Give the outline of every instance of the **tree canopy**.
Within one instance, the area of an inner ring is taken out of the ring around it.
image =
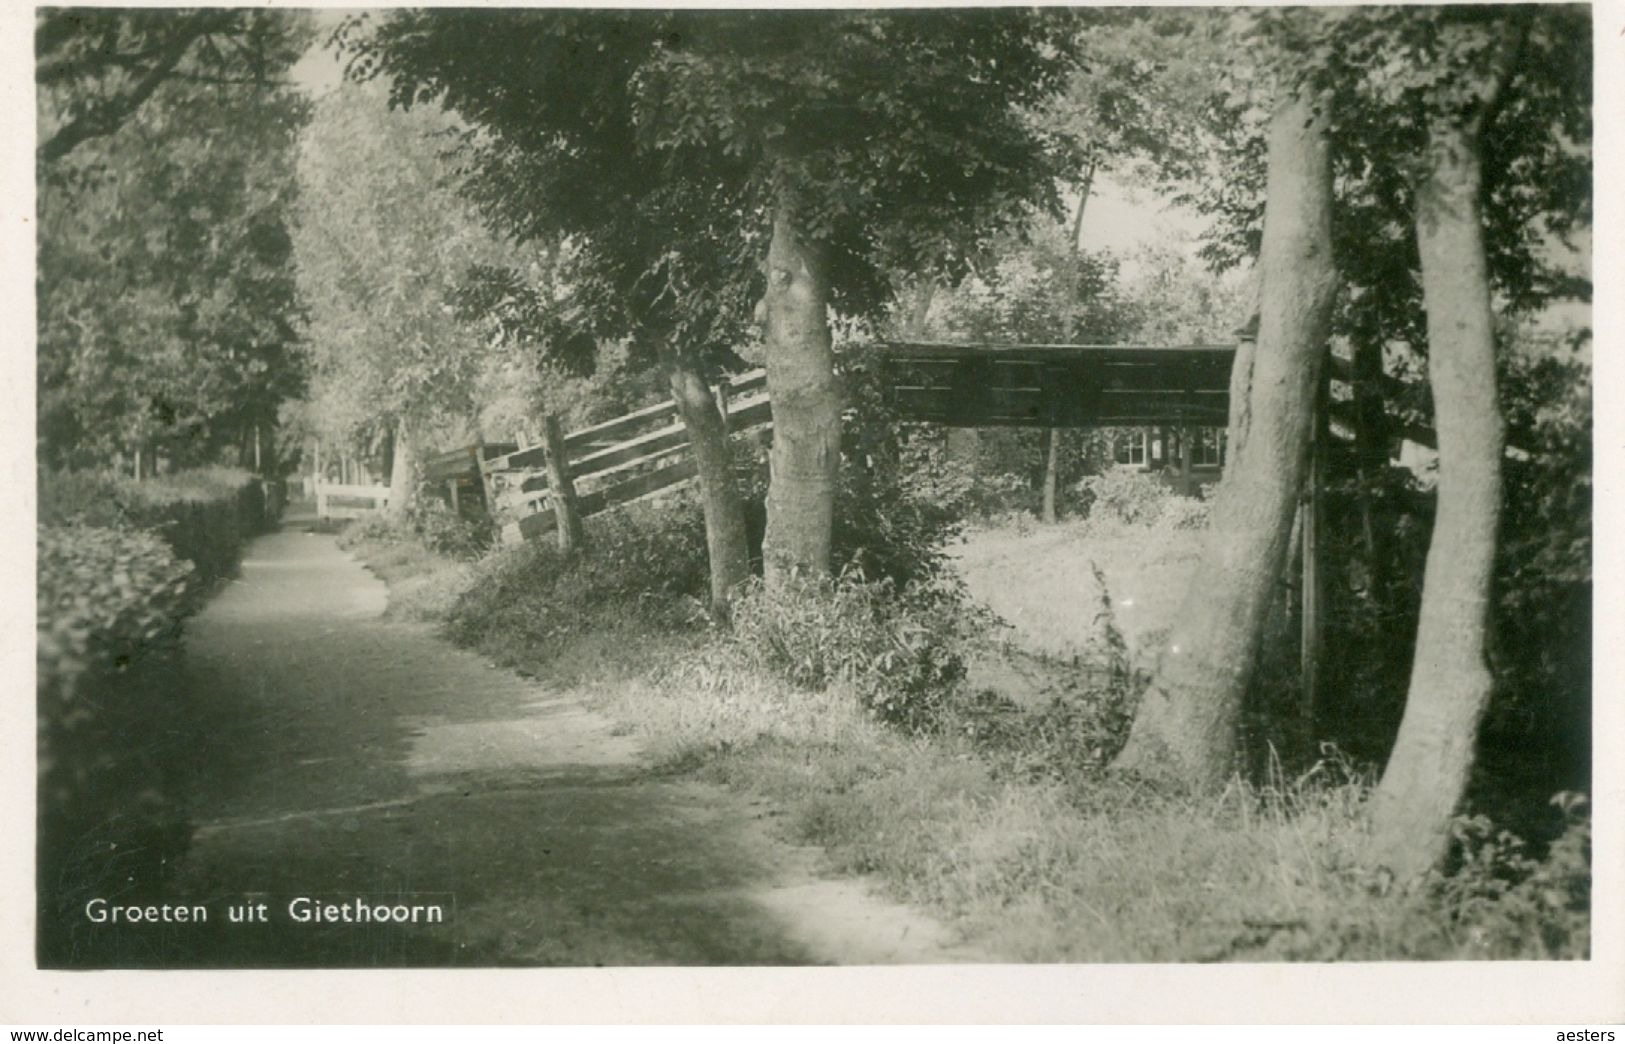
[[[466,425],[478,415],[472,392],[488,353],[487,332],[459,312],[460,297],[470,272],[511,260],[514,255],[488,233],[457,190],[455,171],[446,156],[460,127],[445,114],[424,106],[410,113],[387,111],[381,92],[347,84],[319,100],[299,152],[298,170],[301,192],[293,248],[299,287],[310,313],[308,345],[314,427],[325,436],[367,444],[404,425],[416,432],[447,424]]]
[[[241,437],[244,426],[274,420],[279,402],[298,392],[302,376],[294,354],[302,316],[291,276],[288,213],[294,197],[293,146],[309,107],[301,94],[271,82],[309,36],[297,18],[250,18],[261,45],[263,80],[208,84],[170,75],[112,128],[98,80],[89,87],[71,77],[68,53],[90,45],[51,16],[42,16],[40,51],[57,57],[40,65],[42,128],[59,109],[108,129],[85,135],[41,169],[38,202],[39,428],[44,459],[57,463],[106,464],[120,451],[156,438],[173,454],[193,459],[207,458]],[[132,33],[169,41],[179,30],[145,12],[84,13],[103,36],[122,39]]]

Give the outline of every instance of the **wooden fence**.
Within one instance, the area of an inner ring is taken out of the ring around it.
[[[694,478],[694,464],[688,456],[689,439],[672,400],[566,434],[549,425],[540,444],[523,447],[479,461],[484,482],[493,504],[502,504],[517,517],[502,526],[503,543],[516,543],[556,532],[561,518],[578,520],[667,490]],[[715,389],[730,434],[761,427],[771,423],[771,408],[765,391],[765,371],[757,370],[733,378]]]
[[[899,418],[953,425],[1108,426],[1134,427],[1167,423],[1224,426],[1228,407],[1228,378],[1234,345],[1179,346],[965,345],[899,343],[884,345],[885,385]],[[476,446],[443,454],[446,473],[433,476],[449,484],[454,505],[460,496],[459,483],[478,484],[489,505],[511,518],[501,527],[504,543],[514,543],[557,532],[560,518],[577,520],[666,490],[694,478],[687,434],[671,400],[532,445]],[[764,371],[758,370],[734,378],[716,390],[731,432],[772,424]],[[1320,428],[1334,445],[1352,436],[1351,364],[1334,356],[1326,377]],[[1426,426],[1393,421],[1388,435],[1432,448],[1437,442]],[[1389,400],[1415,399],[1414,387],[1385,376],[1382,391]]]

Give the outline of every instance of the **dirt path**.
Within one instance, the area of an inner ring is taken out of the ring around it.
[[[196,760],[195,840],[171,891],[209,908],[209,923],[150,930],[129,961],[147,966],[529,965],[890,963],[977,960],[934,921],[871,897],[860,882],[820,880],[816,852],[774,841],[767,828],[768,810],[718,788],[657,778],[648,771],[635,745],[602,717],[448,644],[421,626],[381,620],[387,589],[324,535],[286,530],[255,542],[237,580],[189,626],[187,686],[209,723]],[[432,925],[299,924],[288,917],[288,900],[295,897],[444,906],[448,923]],[[231,924],[224,911],[243,902],[267,904],[267,922]]]

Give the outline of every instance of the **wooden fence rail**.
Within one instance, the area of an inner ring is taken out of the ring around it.
[[[347,519],[363,517],[387,507],[389,499],[389,487],[378,485],[340,484],[318,480],[313,484],[318,517],[325,519]]]
[[[560,532],[560,519],[566,520],[561,546],[575,544],[570,522],[653,495],[695,478],[687,432],[678,418],[675,402],[669,400],[605,422],[556,437],[544,438],[541,445],[522,448],[481,461],[484,484],[497,495],[510,490],[519,493],[518,517],[502,526],[502,541],[508,545]],[[715,390],[731,434],[771,424],[771,407],[765,392],[765,371],[757,370],[731,379]],[[593,488],[578,491],[577,483]]]
[[[1066,345],[958,345],[897,343],[884,346],[885,383],[893,406],[902,419],[957,425],[1101,426],[1130,427],[1167,423],[1225,426],[1228,409],[1228,378],[1235,345],[1148,346]],[[586,488],[569,497],[582,518],[662,491],[694,477],[687,434],[669,400],[564,435],[551,454],[561,458],[561,476]],[[552,501],[548,439],[538,446],[487,446],[473,452],[486,495],[516,497],[517,519],[503,526],[503,542],[517,542],[556,532],[560,511]],[[716,389],[731,432],[772,425],[763,369],[734,377]],[[1352,364],[1333,355],[1325,380],[1341,390],[1321,398],[1328,438],[1341,443],[1353,435]],[[1437,443],[1431,428],[1390,416],[1389,435],[1431,448]],[[1385,401],[1426,401],[1413,384],[1385,375],[1380,386]]]

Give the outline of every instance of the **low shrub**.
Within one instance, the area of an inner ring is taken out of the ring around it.
[[[1475,956],[1490,958],[1532,957],[1586,960],[1590,949],[1591,823],[1583,796],[1562,792],[1550,802],[1564,819],[1564,830],[1539,859],[1522,838],[1498,828],[1484,815],[1460,816],[1453,822],[1453,871],[1439,879],[1432,894],[1446,915],[1457,946]]]
[[[1159,528],[1173,530],[1195,530],[1207,528],[1211,513],[1211,504],[1206,500],[1185,496],[1173,496],[1164,505],[1156,520],[1156,524]]]
[[[436,498],[418,497],[405,512],[405,524],[431,551],[462,560],[473,560],[490,547],[492,540],[491,526],[483,521],[463,518],[446,503]]]
[[[1073,656],[1071,667],[1054,673],[1061,682],[1047,704],[1028,712],[995,692],[985,691],[955,703],[949,710],[955,727],[999,772],[1030,781],[1054,782],[1074,789],[1098,782],[1127,739],[1146,679],[1134,668],[1103,571],[1092,561],[1090,565],[1098,596],[1091,641]]]
[[[910,585],[899,590],[890,579],[868,582],[851,573],[836,579],[796,580],[771,593],[757,583],[736,597],[732,610],[733,640],[750,661],[806,689],[820,690],[838,682],[852,688],[862,705],[884,721],[914,732],[939,728],[948,696],[965,676],[967,647],[991,622],[967,604],[958,588],[944,583]]]
[[[90,896],[138,895],[162,881],[191,837],[181,798],[185,752],[190,746],[190,717],[171,685],[194,570],[153,533],[85,526],[40,526],[38,531],[37,636],[38,854],[41,957],[53,964],[71,951],[79,906]]]
[[[1156,523],[1174,501],[1185,499],[1150,474],[1125,468],[1115,468],[1083,479],[1076,487],[1091,523],[1111,525],[1150,525]]]

